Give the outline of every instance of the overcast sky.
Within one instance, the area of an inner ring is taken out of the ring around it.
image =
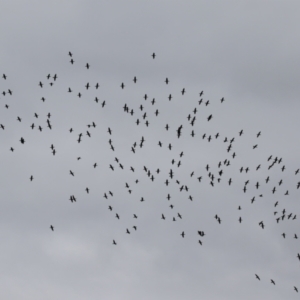
[[[300,288],[298,255],[300,251],[298,175],[300,146],[299,139],[300,85],[299,2],[295,1],[78,1],[10,1],[0,0],[0,75],[7,75],[0,80],[0,129],[0,187],[1,191],[0,226],[1,247],[0,256],[0,286],[2,299],[57,299],[111,299],[115,300],[186,299],[238,300],[243,299],[299,299],[294,287]],[[180,124],[182,128],[180,139],[176,135]],[[69,200],[71,195],[75,195],[76,203]],[[129,113],[123,110],[125,103],[129,108]],[[69,50],[75,63],[70,62]],[[194,127],[190,122],[195,115]]]

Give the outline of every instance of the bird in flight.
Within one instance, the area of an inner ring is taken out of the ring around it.
[[[275,283],[273,279],[271,279],[271,283],[275,285]]]

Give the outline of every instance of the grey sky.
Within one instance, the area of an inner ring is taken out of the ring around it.
[[[293,1],[80,1],[0,1],[0,75],[7,74],[7,80],[0,79],[0,123],[6,127],[0,130],[1,169],[0,176],[1,199],[0,220],[0,235],[2,243],[0,254],[0,288],[3,299],[146,299],[273,299],[298,299],[293,286],[299,287],[299,240],[292,237],[299,232],[298,176],[300,145],[298,137],[300,103],[299,62],[300,43],[298,37],[300,3]],[[205,168],[208,163],[211,171],[221,182],[212,187]],[[190,125],[187,116],[197,107],[195,127]],[[229,158],[231,166],[218,168],[218,162]],[[274,157],[282,158],[282,162],[267,170]],[[222,141],[235,137],[230,153],[226,151],[229,144]],[[143,170],[145,165],[155,177],[153,183]],[[134,112],[133,116],[123,111],[125,102]],[[283,221],[275,222],[284,208],[286,216]],[[50,111],[52,130],[47,129],[47,115]],[[182,123],[183,127],[180,139],[176,137],[176,130]],[[198,105],[199,93],[204,90],[203,104]],[[29,128],[32,123],[43,128],[42,132]],[[59,76],[55,82],[45,77],[49,74]],[[249,179],[248,192],[243,192],[244,182]],[[242,166],[251,168],[248,173],[238,171]],[[188,185],[189,191],[179,191],[180,185]],[[143,148],[138,147],[142,136],[146,139]],[[13,90],[13,96],[1,94],[9,89]],[[69,202],[70,195],[75,195],[77,203]],[[69,51],[73,52],[74,66],[70,62]],[[290,213],[298,215],[296,220],[288,219]],[[111,150],[108,141],[111,137],[115,151]],[[197,235],[198,229],[205,232],[204,238]],[[51,144],[55,145],[56,155],[52,155]],[[136,154],[130,150],[137,141]],[[217,214],[222,219],[221,224],[213,217]],[[79,133],[83,134],[81,143],[77,143]],[[123,171],[115,160],[116,156],[123,166]],[[258,224],[262,219],[265,225],[263,230]],[[169,178],[170,168],[174,173],[174,179]],[[88,81],[92,87],[88,90],[84,87]],[[113,197],[102,197],[113,191]],[[19,141],[22,136],[26,140],[24,145]],[[171,182],[168,187],[164,183],[167,178]],[[86,127],[93,122],[97,128]],[[151,56],[154,51],[157,55],[154,61]],[[167,76],[170,81],[167,86],[164,81]],[[124,186],[129,183],[132,193]],[[112,130],[112,136],[107,131],[109,126]],[[104,99],[107,106],[100,107]],[[214,118],[207,122],[210,113]],[[135,75],[138,83],[132,83]],[[270,175],[270,183],[264,183]],[[201,183],[196,179],[202,175]],[[48,227],[53,224],[54,232]],[[180,236],[183,230],[186,238]]]

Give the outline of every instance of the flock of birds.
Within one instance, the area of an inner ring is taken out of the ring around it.
[[[218,162],[215,166],[206,164],[202,174],[196,175],[197,171],[191,170],[190,176],[190,180],[195,180],[200,184],[206,181],[209,185],[213,187],[219,184],[222,180],[226,180],[230,187],[233,183],[233,178],[225,178],[227,168],[232,165],[237,154],[234,149],[234,142],[244,134],[244,130],[240,130],[235,137],[230,138],[221,136],[219,132],[213,135],[204,133],[196,138],[209,142],[215,139],[222,139],[226,147],[227,159]],[[172,183],[176,183],[178,187],[178,192],[188,193],[188,198],[191,202],[195,197],[189,193],[190,189],[187,180],[184,184],[176,177],[175,170],[181,167],[184,162],[184,152],[179,150],[178,160],[172,159],[170,163],[170,169],[167,178],[162,180],[160,175],[162,171],[158,167],[155,171],[146,166],[141,166],[146,175],[152,182],[157,180],[162,182],[167,187]],[[167,123],[163,129],[178,140],[183,137],[183,128],[190,128],[190,135],[192,138],[196,137],[196,131],[197,113],[203,106],[207,108],[210,104],[210,100],[204,100],[204,92],[200,91],[196,106],[186,117],[186,121],[176,128],[172,128]],[[151,101],[149,96],[146,93],[137,107],[141,115],[137,118],[133,117],[137,112],[126,103],[121,108],[125,114],[128,114],[134,118],[135,126],[142,126],[144,123],[148,128],[155,119],[150,118],[150,112],[146,111],[144,102],[148,100],[154,109],[157,102],[154,97]],[[249,194],[249,185],[253,185],[258,192],[262,184],[268,185],[271,179],[271,171],[276,169],[280,165],[281,172],[285,172],[286,168],[281,158],[270,155],[266,160],[267,168],[270,173],[265,179],[263,183],[258,181],[254,183],[247,179],[241,188],[241,192]],[[296,220],[296,214],[289,212],[283,207],[282,211],[274,210],[274,218],[277,223],[289,220],[291,221]],[[108,168],[113,172],[117,167],[123,170],[126,168],[130,171],[134,173],[137,168],[132,166],[127,167],[119,158],[115,157],[114,162],[108,163]],[[79,143],[83,143],[83,136],[92,137],[92,130],[97,127],[96,121],[92,121],[88,126],[87,132],[80,132],[75,139]],[[282,193],[280,187],[283,183],[282,178],[278,183],[270,187],[270,195],[280,192],[284,196],[289,196],[289,189]],[[134,154],[143,147],[146,140],[143,135],[139,142],[135,141],[129,150]],[[117,152],[112,139],[113,135],[113,130],[108,126],[107,133],[109,138],[108,142],[109,148],[113,153]],[[51,87],[59,78],[57,74],[52,75],[48,74],[45,79]],[[198,242],[200,246],[203,246],[203,239],[206,235],[203,230],[197,229]],[[53,125],[51,119],[51,113],[47,113],[46,125],[48,129],[52,131]],[[96,104],[100,104],[101,108],[105,109],[106,105],[110,105],[105,100],[100,101],[96,95],[94,100]],[[259,198],[263,197],[262,192],[252,196],[250,200],[252,205]],[[170,218],[174,222],[183,218],[182,213],[178,212]],[[248,166],[243,166],[238,169],[239,173],[247,174],[250,170]],[[40,132],[45,129],[40,125],[33,123],[29,126],[33,131],[36,127]],[[99,89],[99,82],[94,87],[88,81],[85,86],[86,91],[93,88]],[[112,190],[103,194],[104,199],[112,198],[114,194]],[[13,95],[12,90],[9,88],[1,93],[6,97]],[[52,143],[50,147],[53,157],[58,153],[55,147]],[[173,210],[174,206],[171,201],[171,196],[169,192],[166,198],[170,203],[169,207]],[[79,199],[73,194],[68,198],[72,204]],[[130,196],[133,190],[127,182],[124,184]],[[211,113],[206,116],[206,122],[211,122],[214,117]],[[37,85],[42,89],[45,87],[46,83],[42,79]],[[75,62],[72,52],[68,52],[72,66]],[[26,144],[26,136],[22,136],[19,140],[21,144]],[[181,238],[185,238],[187,232],[183,231],[177,233]],[[263,219],[258,224],[263,230],[266,226]],[[217,213],[214,217],[220,225],[222,221]],[[73,88],[69,86],[65,91],[69,93],[74,93]],[[166,100],[171,102],[174,97],[170,93]],[[174,147],[170,142],[166,147],[171,151]],[[75,177],[75,170],[69,170],[69,175]],[[6,81],[9,80],[9,76],[3,74],[2,79]],[[154,112],[155,117],[159,116],[160,112],[157,108]],[[160,217],[164,222],[167,218],[163,212]],[[134,84],[138,84],[138,79],[136,76],[132,79]],[[253,151],[259,146],[256,141],[252,147]],[[131,234],[131,229],[125,228],[125,234]],[[122,81],[119,88],[123,89],[127,88]],[[157,146],[163,148],[163,142],[159,140]],[[111,213],[114,209],[112,205],[108,205],[108,209]],[[118,221],[120,218],[120,213],[113,214]],[[187,92],[184,87],[180,92],[182,96]],[[17,115],[16,122],[22,122],[22,118]],[[0,129],[5,130],[6,124],[0,124]],[[261,137],[261,132],[257,132],[256,138],[257,140]],[[90,188],[86,186],[85,193],[90,194]],[[118,245],[116,239],[112,239],[112,245]],[[300,255],[298,252],[294,257],[300,261]],[[84,95],[79,91],[76,96],[80,98]],[[221,106],[225,101],[224,97],[219,100]],[[258,171],[262,166],[262,164],[258,164],[255,171]],[[241,223],[244,221],[240,215],[237,222]],[[88,62],[85,66],[88,71],[91,67],[89,63]],[[138,220],[138,215],[133,212],[133,218]],[[167,77],[164,82],[167,86],[170,81]],[[294,188],[300,189],[300,180]],[[279,200],[274,203],[275,210],[279,204]],[[262,280],[258,274],[254,274],[257,280]],[[146,200],[142,196],[139,202],[143,203]],[[133,225],[132,230],[137,231],[137,225]],[[40,100],[45,103],[46,99],[44,95]],[[51,223],[50,230],[54,231],[55,227]],[[298,239],[297,233],[293,233],[293,238]],[[269,281],[274,285],[276,284],[274,278]],[[296,169],[294,175],[299,175],[299,169]],[[15,151],[15,147],[9,147],[11,152]],[[286,239],[287,233],[282,233],[282,237]],[[73,134],[73,128],[70,128],[68,133]],[[156,54],[152,53],[152,59],[156,59]],[[34,112],[34,116],[37,120],[39,115]],[[29,179],[31,181],[35,180],[32,174]],[[5,104],[6,109],[10,108],[9,104]],[[298,288],[294,286],[294,290],[298,293]],[[98,164],[94,163],[93,167],[96,168]],[[136,184],[140,183],[138,179],[134,183]],[[77,161],[81,160],[81,157],[77,157]],[[242,210],[241,205],[236,208]]]

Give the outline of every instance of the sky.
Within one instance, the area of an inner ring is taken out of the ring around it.
[[[300,174],[298,130],[300,126],[299,112],[300,44],[298,37],[300,3],[296,1],[94,1],[32,1],[2,1],[0,5],[0,127],[0,183],[1,193],[0,226],[1,247],[0,256],[0,287],[2,297],[9,300],[22,299],[113,299],[164,299],[207,299],[211,300],[228,299],[299,299],[294,287],[300,289],[299,274],[299,188]],[[70,202],[70,195],[75,195],[76,202]],[[181,134],[178,139],[177,130],[182,124]]]

